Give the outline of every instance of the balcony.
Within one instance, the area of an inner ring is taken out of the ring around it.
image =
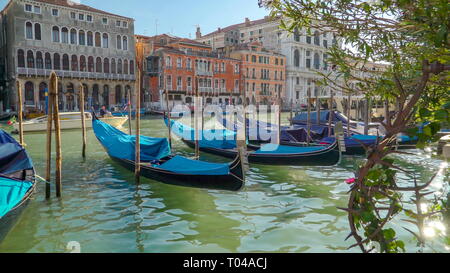
[[[199,87],[199,91],[202,92],[213,92],[213,88],[209,87]]]
[[[104,80],[124,80],[131,81],[136,79],[135,75],[125,74],[98,73],[94,72],[69,71],[63,70],[53,70],[30,68],[19,68],[18,66],[17,70],[17,75],[26,76],[30,77],[31,76],[36,76],[49,77],[52,71],[55,71],[58,77],[67,78],[85,79]]]
[[[195,73],[196,76],[208,76],[212,77],[213,76],[213,72],[207,71],[202,71],[196,70]]]

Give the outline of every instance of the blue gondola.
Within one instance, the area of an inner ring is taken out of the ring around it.
[[[14,225],[22,212],[28,204],[32,195],[35,191],[36,185],[35,173],[32,161],[26,151],[17,141],[4,131],[0,129],[0,242],[4,239],[10,230]]]
[[[222,190],[239,191],[244,185],[244,178],[240,155],[236,155],[235,160],[231,163],[220,164],[188,159],[184,157],[172,155],[168,140],[165,138],[153,138],[142,136],[140,137],[141,155],[141,175],[147,178],[168,184],[181,186]],[[135,169],[135,136],[128,135],[112,126],[94,118],[92,122],[95,135],[110,157],[124,167],[132,171]]]
[[[307,147],[266,144],[260,146],[248,145],[249,150],[253,150],[247,154],[250,163],[256,163],[274,165],[289,165],[312,166],[333,166],[339,163],[340,159],[340,152],[338,148],[337,141],[330,145],[311,146]],[[204,130],[199,132],[200,139],[199,142],[199,149],[206,152],[225,157],[231,158],[237,156],[236,141],[236,133],[229,130]],[[195,147],[195,130],[190,127],[173,120],[171,120],[171,124],[172,132],[181,138],[184,143],[191,147]],[[165,122],[168,127],[169,121],[165,116]]]
[[[363,145],[370,147],[374,146],[381,139],[376,136],[366,135],[360,135],[354,132],[351,132],[351,136],[345,137],[345,142],[346,150],[343,154],[350,155],[366,154],[366,151]],[[304,146],[304,142],[308,141],[307,125],[303,124],[298,124],[290,127],[284,126],[281,127],[281,135],[280,137],[282,145],[291,146]],[[337,140],[332,137],[328,137],[329,133],[329,127],[324,125],[316,125],[310,125],[310,141],[325,145],[331,145]],[[247,119],[247,134],[249,138],[257,141],[261,141],[260,133],[259,132],[261,128],[270,134],[275,126],[269,123],[259,121],[255,121]],[[223,118],[221,121],[224,127],[230,130],[237,131],[238,124],[229,122],[227,119]],[[331,135],[334,135],[334,129],[332,126],[331,131]],[[252,126],[256,126],[255,130],[248,129]]]

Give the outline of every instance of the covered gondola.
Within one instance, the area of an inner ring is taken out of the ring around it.
[[[337,142],[330,145],[304,146],[290,146],[271,144],[264,144],[260,146],[250,145],[247,146],[249,150],[248,157],[248,162],[253,163],[275,165],[288,165],[311,166],[333,166],[339,163],[340,159],[340,153]],[[236,133],[225,129],[220,130],[204,130],[199,132],[200,139],[199,142],[199,150],[209,153],[225,157],[232,158],[236,156],[238,152],[236,145]],[[191,147],[195,147],[195,130],[190,127],[173,120],[171,120],[171,124],[172,132],[181,138],[184,143]],[[169,121],[165,117],[165,122],[168,127]]]
[[[26,151],[17,141],[4,131],[0,129],[0,243],[5,237],[17,221],[22,212],[28,204],[35,190],[36,186],[35,172],[32,161]]]
[[[168,184],[180,186],[210,189],[237,191],[244,187],[244,176],[240,155],[235,155],[234,161],[230,163],[212,163],[191,159],[177,155],[172,155],[168,139],[164,138],[155,138],[140,136],[141,164],[141,175],[147,178]],[[132,171],[135,169],[135,141],[136,137],[127,134],[95,118],[94,117],[93,122],[94,132],[97,138],[113,161]]]
[[[374,147],[381,138],[370,135],[361,135],[352,131],[350,136],[345,136],[344,139],[346,150],[343,154],[348,155],[362,155],[367,153],[365,147]],[[280,136],[281,144],[287,146],[304,146],[304,143],[308,141],[307,124],[297,124],[292,126],[282,126],[280,129]],[[247,134],[250,140],[254,140],[256,142],[264,142],[260,135],[262,130],[266,131],[268,135],[273,135],[272,132],[277,127],[269,123],[247,119]],[[329,133],[329,127],[324,125],[311,124],[310,127],[310,141],[323,145],[332,145],[337,139],[333,137],[328,137]],[[237,131],[238,124],[230,122],[224,118],[221,121],[223,126],[230,130]],[[334,136],[334,128],[332,126],[330,134]]]

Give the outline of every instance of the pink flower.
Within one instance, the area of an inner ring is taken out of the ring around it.
[[[350,185],[351,184],[355,183],[356,181],[356,179],[354,178],[349,178],[351,179],[347,179],[345,182]]]

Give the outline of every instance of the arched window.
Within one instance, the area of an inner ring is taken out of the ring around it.
[[[69,60],[69,56],[66,54],[64,54],[62,60],[62,66],[63,70],[67,70],[66,71],[70,70]]]
[[[315,53],[314,56],[314,68],[316,69],[320,69],[320,58],[318,53]]]
[[[96,60],[96,72],[98,73],[102,73],[102,59],[99,57],[97,57]]]
[[[116,63],[114,57],[111,61],[111,72],[112,74],[116,74]]]
[[[69,43],[69,32],[67,28],[65,27],[64,26],[61,30],[61,42],[63,43],[67,43],[65,44]]]
[[[314,44],[320,46],[320,35],[318,31],[315,31],[314,34]]]
[[[26,39],[33,39],[33,26],[31,22],[26,22]]]
[[[51,70],[52,68],[52,62],[50,53],[45,53],[45,69]]]
[[[19,49],[17,53],[18,63],[18,67],[20,67],[24,68],[25,66],[25,60],[24,51],[21,49]]]
[[[120,35],[117,35],[117,49],[121,50],[122,48],[122,40]]]
[[[89,56],[88,59],[88,72],[94,72],[94,58],[91,56]]]
[[[25,85],[25,103],[28,105],[33,105],[34,103],[34,84],[31,82],[26,82]]]
[[[123,47],[122,45],[123,50],[128,50],[128,40],[126,36],[124,36],[123,39]]]
[[[298,49],[297,48],[294,52],[294,66],[296,67],[300,67],[300,54]]]
[[[134,67],[134,62],[132,59],[130,62],[130,74],[133,75],[134,75],[135,65]]]
[[[117,72],[118,74],[122,74],[122,67],[123,69],[122,65],[122,61],[120,58],[118,61],[117,68]]]
[[[73,44],[77,44],[77,33],[76,29],[71,29],[70,34],[70,43]]]
[[[27,50],[27,67],[30,68],[35,68],[34,54],[33,53],[30,49],[28,52]]]
[[[101,47],[101,34],[98,32],[96,32],[95,35],[95,47]]]
[[[102,36],[102,42],[103,48],[108,48],[109,46],[109,38],[108,34],[104,33]]]
[[[76,55],[72,55],[71,58],[71,70],[74,71],[78,71],[78,57]]]
[[[34,30],[35,40],[41,40],[41,25],[39,23],[35,23],[34,28],[35,32]]]
[[[109,64],[110,66],[109,61],[109,59],[107,58],[105,58],[103,64],[103,72],[105,73],[109,73],[110,69]]]
[[[117,84],[115,92],[115,96],[116,104],[120,104],[122,101],[122,88],[119,84],[118,86]]]
[[[298,28],[295,28],[294,33],[294,39],[296,42],[300,42],[300,34]]]
[[[52,29],[52,38],[53,42],[60,42],[60,37],[59,28],[56,26],[55,25]]]
[[[86,72],[86,58],[85,56],[81,56],[80,59],[80,71],[82,72]]]
[[[124,74],[128,74],[128,67],[129,69],[128,64],[128,60],[124,60],[124,64],[122,65],[124,65],[123,72]]]
[[[103,90],[103,95],[102,93],[103,100],[103,104],[108,107],[109,105],[109,87],[108,85],[104,85]]]
[[[38,69],[42,69],[44,68],[43,59],[42,53],[39,50],[36,54],[36,68]]]
[[[83,47],[86,43],[86,36],[84,31],[82,30],[80,30],[78,34],[79,38],[79,45],[83,45]]]
[[[93,33],[90,31],[88,31],[87,34],[87,46],[93,46]]]
[[[47,87],[47,83],[43,82],[42,81],[39,85],[39,101],[41,102],[45,102],[45,98],[46,98],[45,94]]]
[[[61,69],[60,60],[60,56],[57,52],[56,54],[55,52],[53,60],[53,64],[54,70],[59,70]]]

